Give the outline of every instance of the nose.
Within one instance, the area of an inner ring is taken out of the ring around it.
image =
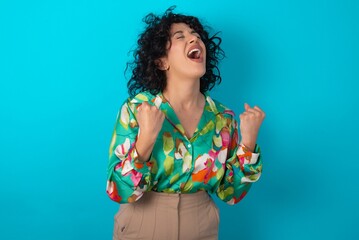
[[[189,43],[193,43],[196,42],[194,43],[198,42],[198,37],[197,36],[192,34],[189,39]]]

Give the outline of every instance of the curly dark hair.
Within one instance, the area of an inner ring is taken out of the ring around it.
[[[170,40],[170,31],[173,23],[185,23],[199,34],[206,47],[206,72],[200,79],[200,91],[203,93],[211,89],[217,84],[221,82],[220,70],[217,66],[219,62],[224,56],[224,51],[220,48],[221,38],[217,36],[218,32],[210,38],[208,32],[200,22],[197,17],[173,13],[175,5],[166,10],[162,16],[157,16],[151,13],[143,18],[143,22],[147,24],[145,31],[139,36],[137,49],[133,50],[134,61],[127,63],[125,73],[129,67],[132,69],[132,75],[127,84],[130,96],[134,96],[138,93],[144,91],[148,91],[155,95],[164,90],[166,86],[166,76],[163,70],[158,69],[158,59],[167,55],[166,45]]]

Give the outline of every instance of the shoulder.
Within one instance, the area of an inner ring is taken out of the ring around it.
[[[146,101],[149,102],[153,102],[157,95],[154,95],[149,92],[149,91],[139,92],[136,96],[132,97],[130,97],[126,100],[130,103],[133,104],[138,104]]]
[[[128,97],[123,103],[121,107],[121,108],[125,108],[130,110],[134,113],[138,112],[137,111],[137,108],[140,104],[144,102],[148,102],[151,105],[155,105],[156,101],[156,100],[158,97],[158,95],[154,95],[152,94],[148,91],[143,91],[145,92],[141,92],[136,95],[132,97]]]
[[[220,114],[226,116],[230,118],[234,118],[235,116],[235,114],[232,109],[229,108],[221,102],[217,100],[212,98],[209,94],[210,93],[206,93],[205,96],[208,103],[213,113],[218,114]]]

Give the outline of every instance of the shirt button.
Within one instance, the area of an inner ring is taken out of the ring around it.
[[[186,145],[189,147],[187,148],[191,148],[191,144]]]

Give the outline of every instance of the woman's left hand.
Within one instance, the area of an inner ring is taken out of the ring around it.
[[[249,148],[249,150],[253,152],[255,147],[259,129],[265,116],[265,114],[259,107],[255,106],[252,109],[246,102],[244,105],[245,111],[239,116],[240,120],[240,130],[241,136],[242,138],[241,143],[248,148]]]

